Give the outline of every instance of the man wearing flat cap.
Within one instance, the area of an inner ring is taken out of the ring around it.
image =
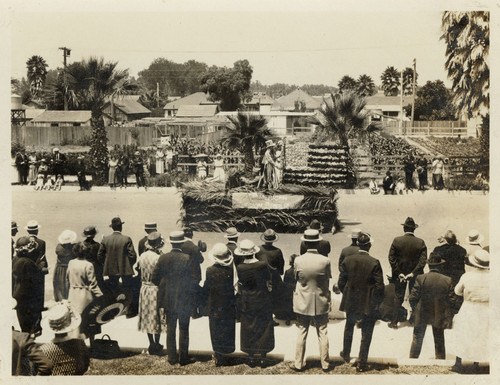
[[[167,348],[168,362],[173,366],[178,360],[181,365],[185,365],[189,363],[188,349],[189,345],[189,330],[190,318],[195,304],[198,282],[197,277],[193,271],[189,255],[182,252],[182,246],[185,241],[184,231],[175,231],[170,233],[169,240],[172,246],[171,251],[160,256],[153,273],[152,281],[158,288],[158,307],[163,313],[166,318],[167,329],[166,344]],[[179,357],[177,353],[176,334],[177,324],[179,324]]]
[[[432,325],[435,349],[435,359],[445,359],[446,354],[445,350],[444,329],[451,328],[453,314],[452,309],[452,302],[454,299],[454,293],[451,278],[441,273],[442,269],[446,262],[439,254],[432,252],[429,257],[428,263],[430,271],[424,274],[418,275],[409,298],[410,304],[415,315],[413,337],[410,353],[410,358],[418,358],[420,354],[427,325]]]
[[[318,230],[314,229],[307,229],[301,238],[301,240],[307,243],[307,252],[296,258],[294,263],[295,275],[297,281],[295,291],[293,297],[293,310],[296,314],[296,322],[298,333],[296,346],[295,361],[290,368],[296,371],[302,371],[304,366],[304,359],[307,335],[310,324],[315,326],[317,331],[320,353],[320,360],[322,368],[325,372],[329,370],[329,347],[327,331],[328,321],[328,314],[331,298],[331,294],[329,288],[329,280],[332,278],[330,260],[319,253],[317,249],[319,243],[322,239]]]
[[[427,258],[427,248],[425,242],[414,235],[414,231],[418,226],[412,217],[408,217],[403,224],[404,235],[396,237],[393,241],[390,249],[388,258],[392,271],[392,277],[395,283],[395,288],[396,294],[395,298],[394,309],[399,309],[404,300],[404,297],[407,285],[410,293],[412,289],[417,275],[422,274]],[[392,328],[397,328],[397,310],[394,311],[395,318],[387,325]],[[412,316],[409,321],[412,322]]]
[[[322,255],[326,257],[328,257],[328,256],[331,251],[331,246],[329,241],[322,238],[318,243],[316,247],[317,247],[317,251]],[[315,219],[313,220],[312,220],[309,226],[309,229],[318,230],[320,234],[322,233],[323,229],[321,222]],[[300,247],[300,255],[304,254],[307,250],[307,248],[310,243],[302,241]]]
[[[122,280],[122,288],[127,291],[130,291],[131,283],[134,272],[132,268],[136,261],[136,253],[131,238],[122,234],[122,226],[124,223],[118,216],[112,219],[110,226],[114,233],[103,237],[97,256],[99,263],[103,263],[103,275],[108,277],[107,284],[110,290],[115,290],[119,289],[119,281]]]
[[[338,287],[343,294],[340,309],[346,312],[346,320],[344,334],[343,350],[340,354],[345,361],[349,363],[354,327],[357,321],[361,321],[362,338],[356,368],[359,373],[369,370],[367,360],[374,327],[378,313],[378,307],[383,300],[384,290],[384,285],[381,265],[378,260],[369,255],[372,241],[370,234],[362,232],[358,234],[357,243],[359,250],[345,258],[343,262],[338,282]]]

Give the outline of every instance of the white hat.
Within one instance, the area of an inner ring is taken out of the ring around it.
[[[320,234],[319,230],[313,229],[308,229],[306,230],[305,230],[303,235],[301,238],[302,241],[307,242],[315,242],[319,241],[323,239],[320,235]]]
[[[271,140],[266,140],[265,144],[267,148],[275,146],[275,143]]]
[[[350,238],[356,238],[356,240],[361,232],[361,229],[357,228],[353,229],[352,228]]]
[[[254,242],[253,242],[249,240],[245,240],[241,241],[238,247],[234,250],[234,254],[240,256],[246,256],[255,255],[260,249],[259,247],[255,246]]]
[[[480,269],[489,269],[489,265],[490,259],[488,251],[487,251],[483,249],[477,249],[473,254],[469,256],[469,263],[474,266]]]
[[[469,244],[474,245],[479,245],[484,239],[483,235],[479,233],[479,231],[475,229],[472,229],[468,234],[467,240],[465,241]]]
[[[63,334],[67,334],[75,330],[79,326],[81,322],[81,318],[78,312],[74,309],[72,307],[70,303],[66,301],[56,303],[48,312],[46,316],[42,319],[42,327],[45,329],[49,329],[57,335]],[[68,338],[74,338],[69,336],[68,336]]]
[[[65,230],[59,235],[58,240],[60,244],[70,244],[75,242],[77,238],[77,234],[74,231],[70,230]]]
[[[41,227],[36,220],[30,220],[25,227],[25,229],[29,231],[32,230],[32,231],[37,230]]]
[[[209,252],[208,254],[211,259],[215,261],[225,262],[229,261],[232,257],[232,253],[231,252],[225,244],[221,243],[216,243]]]

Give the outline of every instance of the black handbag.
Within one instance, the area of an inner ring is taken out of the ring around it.
[[[99,339],[94,340],[91,344],[91,355],[93,358],[104,359],[111,359],[120,357],[121,351],[118,343],[116,340],[112,340],[108,334],[105,334]]]

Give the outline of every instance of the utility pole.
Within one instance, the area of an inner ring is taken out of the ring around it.
[[[157,108],[159,108],[159,97],[160,99],[159,92],[159,82],[156,83],[157,89]]]
[[[413,130],[414,118],[415,98],[416,78],[416,58],[414,58],[413,63],[413,70],[412,89],[412,102],[411,121],[411,126]]]
[[[405,71],[401,71],[400,82],[401,86],[400,103],[400,133],[404,132],[403,131],[403,118],[404,114],[403,105],[403,94],[404,90],[403,83],[403,72]]]
[[[66,60],[70,55],[71,49],[64,47],[59,47],[59,50],[62,50],[63,52],[64,74],[63,72],[64,80],[64,110],[66,111],[68,110],[67,89],[67,60]]]

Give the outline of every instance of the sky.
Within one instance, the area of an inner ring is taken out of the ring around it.
[[[163,57],[176,62],[183,62],[192,59],[214,65],[231,67],[234,62],[241,59],[248,59],[253,68],[253,79],[265,84],[281,82],[291,84],[326,84],[335,87],[342,76],[349,75],[355,78],[362,74],[369,74],[378,85],[382,71],[389,65],[400,69],[412,65],[413,59],[417,60],[418,83],[439,79],[449,85],[444,68],[445,56],[445,45],[440,39],[441,12],[437,9],[428,10],[380,9],[339,9],[295,11],[230,10],[222,12],[204,9],[197,12],[163,8],[160,12],[59,12],[55,9],[32,12],[28,9],[14,9],[9,20],[11,49],[11,76],[17,78],[26,76],[26,60],[33,55],[41,55],[52,70],[62,65],[62,51],[57,48],[65,46],[72,50],[68,63],[92,56],[103,56],[106,60],[119,62],[118,68],[127,69],[135,76],[156,58]]]

